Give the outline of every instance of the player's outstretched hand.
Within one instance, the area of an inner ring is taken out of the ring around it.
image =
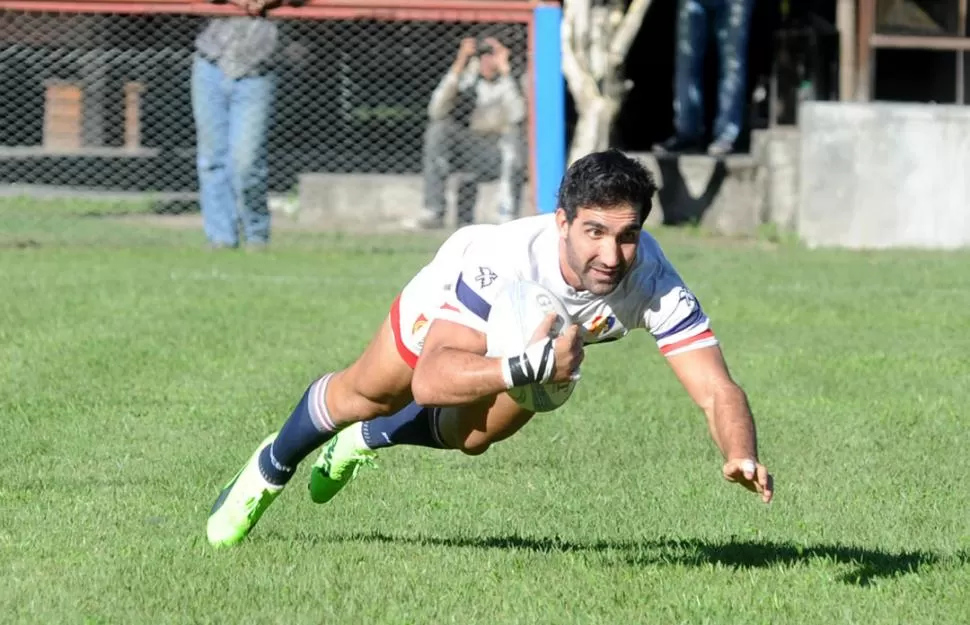
[[[549,380],[550,383],[562,383],[578,379],[579,369],[584,357],[583,341],[579,332],[580,326],[574,323],[560,335],[562,320],[554,313],[548,313],[537,329],[533,337],[533,341],[553,338],[554,362],[555,369],[552,376]]]
[[[772,500],[774,488],[773,478],[765,466],[750,459],[729,459],[724,465],[722,471],[724,478],[729,481],[738,483],[750,491],[759,493],[766,504]]]

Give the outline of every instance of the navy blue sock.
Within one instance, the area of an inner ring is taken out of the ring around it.
[[[376,418],[363,422],[362,427],[362,435],[365,443],[371,450],[398,445],[410,445],[442,449],[446,446],[441,442],[437,427],[437,419],[440,409],[424,407],[413,402],[395,414]]]
[[[311,453],[333,437],[337,430],[332,421],[324,401],[326,387],[330,378],[329,374],[311,384],[289,418],[280,430],[272,444],[263,449],[259,457],[259,468],[264,478],[272,484],[282,486],[291,479],[299,463]]]

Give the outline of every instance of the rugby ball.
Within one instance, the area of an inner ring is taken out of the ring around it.
[[[526,349],[540,324],[549,312],[555,312],[560,320],[552,330],[559,336],[574,323],[562,301],[548,289],[535,282],[524,280],[506,282],[496,295],[490,310],[486,330],[488,350],[487,355],[493,357],[512,357],[520,354]],[[510,397],[525,409],[536,413],[553,411],[567,402],[578,381],[573,380],[565,383],[538,383],[512,388],[507,391]]]

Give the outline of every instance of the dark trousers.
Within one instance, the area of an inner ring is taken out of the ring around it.
[[[734,142],[740,133],[745,109],[748,36],[751,16],[755,0],[679,0],[678,5],[675,83],[674,123],[677,135],[684,138],[700,140],[704,134],[703,115],[704,110],[703,73],[709,30],[713,29],[717,44],[720,70],[718,84],[718,108],[713,130],[714,138]]]

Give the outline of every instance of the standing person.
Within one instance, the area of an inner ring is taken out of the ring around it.
[[[712,28],[716,38],[720,68],[717,93],[717,115],[714,122],[713,141],[707,147],[707,153],[712,156],[724,156],[734,151],[741,130],[746,108],[746,81],[749,28],[755,0],[679,0],[678,6],[675,65],[674,136],[652,147],[656,154],[702,152],[705,132],[704,115],[703,70],[708,48],[708,31]]]
[[[200,202],[206,238],[213,249],[239,247],[241,225],[247,249],[261,250],[269,243],[271,219],[268,204],[268,130],[271,123],[277,76],[275,68],[279,37],[277,24],[266,18],[267,11],[286,3],[297,7],[304,0],[207,0],[215,4],[224,4],[228,1],[246,11],[247,16],[211,18],[196,39],[191,78],[192,105],[197,137],[197,166]]]
[[[431,97],[428,108],[430,122],[425,133],[423,150],[424,212],[417,220],[404,223],[409,228],[443,228],[446,207],[445,182],[453,172],[459,171],[470,175],[459,183],[457,212],[459,227],[473,223],[479,181],[498,179],[498,220],[503,223],[519,217],[521,189],[524,181],[525,159],[524,123],[526,118],[526,103],[518,83],[512,76],[508,48],[495,37],[487,37],[479,42],[474,38],[463,38],[453,62]]]

